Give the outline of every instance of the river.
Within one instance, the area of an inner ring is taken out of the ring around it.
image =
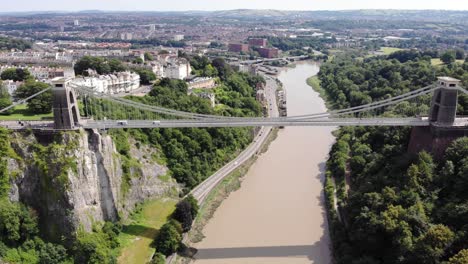
[[[203,232],[206,237],[199,243],[194,246],[199,250],[196,256],[195,264],[214,263],[262,263],[275,264],[314,263],[327,264],[331,262],[328,231],[322,187],[324,165],[330,148],[334,140],[329,127],[287,127],[280,131],[276,140],[272,142],[267,152],[261,155],[246,175],[240,189],[234,192],[225,200],[205,227]],[[322,112],[326,110],[323,100],[306,83],[306,79],[319,71],[318,64],[307,62],[284,70],[279,75],[287,94],[288,116]]]

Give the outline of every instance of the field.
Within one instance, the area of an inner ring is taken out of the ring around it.
[[[431,65],[436,66],[443,65],[444,63],[438,58],[434,58],[432,59],[431,60]],[[463,64],[464,60],[456,60],[457,63],[462,64]]]
[[[147,263],[154,252],[154,248],[150,246],[156,236],[160,227],[164,224],[175,209],[176,200],[166,198],[145,202],[142,206],[140,211],[132,216],[130,222],[124,225],[123,231],[119,236],[119,241],[121,244],[121,253],[117,263],[126,264],[134,264]]]
[[[23,105],[19,105],[15,107],[11,115],[0,115],[0,121],[12,121],[16,120],[29,121],[39,121],[45,119],[50,119],[53,117],[52,113],[46,114],[34,114],[28,113],[26,105],[25,104]]]
[[[381,47],[379,51],[380,52],[381,52],[386,55],[388,55],[397,51],[403,50],[399,48],[389,47]]]

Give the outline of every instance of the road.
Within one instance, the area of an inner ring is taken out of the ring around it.
[[[272,127],[268,126],[263,126],[255,137],[254,141],[232,161],[227,164],[192,190],[191,193],[199,202],[201,204],[214,187],[228,175],[258,152],[270,133]],[[271,117],[278,117],[278,108],[276,102],[276,93],[277,85],[275,80],[268,76],[264,76],[267,82],[266,84],[265,91],[267,102],[268,115]]]

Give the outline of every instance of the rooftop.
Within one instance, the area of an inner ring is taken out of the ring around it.
[[[459,81],[461,80],[457,79],[451,77],[443,76],[442,77],[438,77],[437,76],[438,80],[448,82],[461,82]]]

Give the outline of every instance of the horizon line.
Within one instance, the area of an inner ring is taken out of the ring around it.
[[[298,10],[276,9],[267,9],[255,8],[251,9],[247,8],[239,8],[237,9],[231,9],[209,10],[147,10],[116,10],[94,9],[70,10],[29,10],[7,11],[0,11],[0,14],[17,13],[72,13],[95,12],[100,12],[104,13],[111,12],[136,12],[140,13],[161,12],[175,12],[173,13],[182,12],[212,12],[235,11],[270,11],[293,12],[322,12],[326,11],[331,12],[356,11],[373,11],[378,10],[385,11],[383,10],[394,11],[449,11],[464,12],[468,11],[468,9],[410,9],[388,8],[368,8],[346,9],[324,9]]]

